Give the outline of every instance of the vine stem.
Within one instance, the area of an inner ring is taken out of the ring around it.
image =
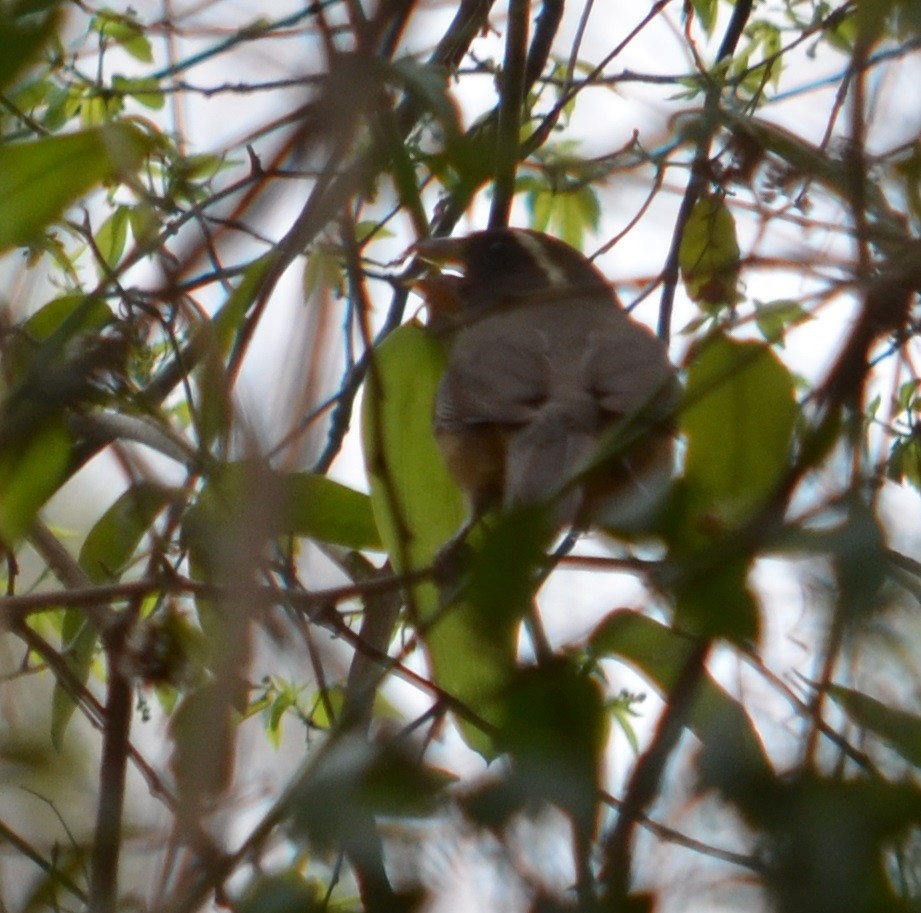
[[[118,626],[113,630],[106,645],[106,653],[108,669],[104,735],[100,768],[100,787],[91,864],[90,891],[90,913],[115,913],[117,907],[119,854],[122,842],[122,824],[132,707],[130,681],[119,669],[119,659],[125,636]]]

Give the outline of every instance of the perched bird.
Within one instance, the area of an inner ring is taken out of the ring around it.
[[[474,513],[553,501],[556,525],[628,525],[651,514],[671,478],[673,466],[673,420],[680,389],[663,342],[626,313],[603,275],[576,249],[550,236],[529,230],[500,228],[477,232],[462,238],[433,239],[419,243],[418,252],[426,263],[456,267],[459,273],[432,273],[420,283],[430,309],[430,326],[449,346],[448,364],[436,394],[434,428],[446,465],[468,497]],[[596,461],[599,449],[611,455]]]

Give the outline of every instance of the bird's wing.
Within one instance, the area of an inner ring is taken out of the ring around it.
[[[674,372],[663,346],[650,331],[635,324],[606,300],[599,302],[570,302],[568,307],[529,308],[525,319],[510,321],[508,314],[485,318],[458,334],[436,397],[435,429],[452,434],[469,433],[473,427],[494,426],[504,440],[504,503],[506,507],[539,501],[553,495],[591,455],[598,442],[598,435],[613,417],[645,411],[648,404],[656,403],[652,413],[657,421],[669,414],[678,395]],[[557,503],[558,522],[573,521],[582,496],[575,490]]]
[[[446,371],[438,388],[435,419],[436,430],[455,431],[476,424],[516,425],[528,422],[549,392],[549,375],[547,361],[550,343],[544,334],[526,325],[511,333],[507,324],[497,320],[484,319],[460,333],[454,344]]]
[[[608,414],[624,416],[647,411],[657,419],[672,414],[677,404],[679,389],[674,368],[669,360],[665,346],[648,328],[633,321],[620,311],[610,311],[603,326],[596,327],[587,341],[581,371],[586,385],[592,392],[598,405]]]

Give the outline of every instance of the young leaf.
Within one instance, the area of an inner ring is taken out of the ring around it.
[[[693,353],[687,375],[686,405],[681,412],[681,423],[688,442],[685,477],[693,504],[709,512],[721,525],[742,523],[773,491],[788,464],[797,410],[792,376],[767,345],[755,342],[740,342],[721,336],[711,336]]]
[[[798,302],[790,300],[779,300],[763,303],[755,301],[755,319],[759,330],[766,341],[783,348],[785,330],[813,318]]]
[[[113,89],[118,92],[133,97],[137,102],[151,110],[161,110],[165,104],[165,97],[158,81],[153,78],[127,78],[116,74],[113,78]]]
[[[717,16],[718,0],[692,0],[691,5],[707,35],[712,35]]]
[[[117,580],[125,569],[141,541],[161,511],[179,495],[179,491],[150,482],[142,481],[127,490],[106,510],[87,535],[80,552],[79,563],[90,579],[97,583]]]
[[[0,145],[0,250],[26,244],[69,205],[77,200],[98,183],[115,179],[137,167],[150,147],[151,141],[136,128],[127,124],[114,124],[67,135],[44,137],[33,142]]]
[[[141,24],[128,15],[119,13],[109,9],[102,9],[94,19],[93,26],[102,35],[119,45],[133,57],[143,63],[153,63],[152,49]]]
[[[406,57],[385,66],[384,77],[405,92],[413,100],[420,110],[431,112],[450,140],[456,137],[461,133],[460,115],[456,104],[448,88],[448,81],[443,68],[421,63],[410,57]]]
[[[105,264],[112,270],[116,267],[123,254],[128,235],[129,215],[129,208],[125,206],[118,206],[100,228],[95,237],[95,244]]]
[[[696,203],[683,232],[679,253],[679,266],[690,298],[708,308],[734,304],[737,298],[737,285],[740,254],[733,217],[721,196],[703,195]]]
[[[916,434],[898,439],[894,442],[888,459],[887,474],[889,478],[902,483],[906,482],[917,490],[921,491],[921,440]]]

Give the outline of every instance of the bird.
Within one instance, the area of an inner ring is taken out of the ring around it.
[[[433,421],[436,440],[448,470],[467,497],[473,517],[535,504],[549,504],[555,528],[571,525],[629,526],[646,523],[663,498],[674,472],[674,421],[681,389],[663,341],[627,313],[604,275],[577,249],[551,235],[522,228],[491,228],[464,236],[427,239],[415,245],[429,272],[418,283],[427,304],[430,331],[445,342],[448,363],[436,390]]]

